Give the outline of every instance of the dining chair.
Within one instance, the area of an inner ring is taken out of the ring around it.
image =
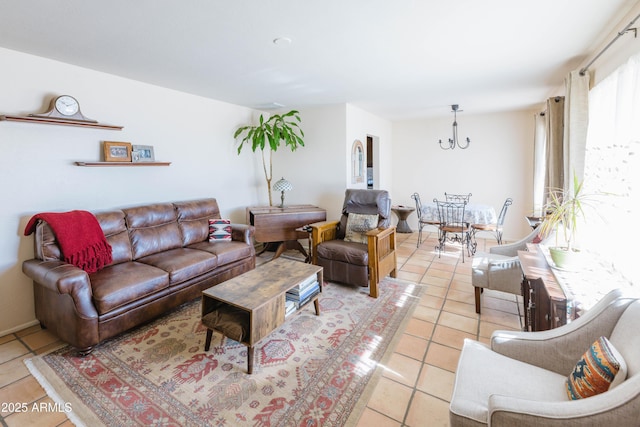
[[[467,203],[467,201],[459,202],[433,200],[437,207],[439,222],[439,235],[437,248],[439,257],[445,249],[445,245],[447,241],[461,244],[462,248],[462,262],[464,262],[464,248],[466,247],[469,257],[475,252],[476,244],[472,238],[472,230],[470,224],[464,220],[464,214]]]
[[[484,224],[472,224],[474,239],[477,232],[483,231],[490,232],[494,233],[498,244],[502,246],[503,227],[507,211],[509,207],[513,202],[513,198],[507,198],[504,203],[499,214],[498,218],[496,223]]]
[[[446,193],[445,191],[445,201],[456,202],[464,202],[469,203],[472,193],[464,194],[456,194]]]
[[[471,282],[474,289],[476,313],[481,314],[481,295],[485,289],[508,293],[516,295],[522,295],[522,270],[519,257],[518,252],[527,250],[527,245],[539,237],[537,230],[532,230],[528,235],[517,241],[503,245],[490,247],[488,252],[479,251],[474,254],[474,258],[472,263]],[[545,238],[544,243],[552,239]],[[520,313],[520,306],[518,310]]]
[[[423,214],[423,210],[421,201],[419,193],[416,192],[411,195],[411,198],[415,200],[416,206],[416,210],[418,218],[418,236],[417,247],[419,247],[422,241],[422,230],[424,226],[429,225],[438,226],[439,222],[435,220],[427,219]]]

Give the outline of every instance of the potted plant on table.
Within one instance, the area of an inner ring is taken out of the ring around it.
[[[546,237],[555,231],[556,246],[549,248],[550,255],[557,268],[573,268],[580,260],[580,251],[576,246],[579,225],[586,219],[585,209],[593,208],[596,200],[595,195],[585,193],[583,187],[583,181],[579,181],[576,174],[574,173],[572,188],[568,191],[557,189],[550,192],[550,200],[545,206],[546,215],[543,219],[540,230],[540,234]],[[559,245],[559,238],[564,240],[564,245]]]
[[[282,142],[292,150],[290,151],[294,151],[300,146],[304,146],[304,133],[299,126],[301,120],[298,111],[292,110],[284,114],[272,115],[266,120],[261,113],[258,125],[249,125],[238,128],[234,134],[234,140],[244,134],[244,135],[238,146],[238,155],[244,146],[250,144],[252,151],[255,152],[258,148],[261,150],[263,167],[268,190],[269,206],[272,206],[271,179],[272,181],[272,161],[273,153],[277,151]],[[268,166],[265,154],[265,148],[268,148]]]

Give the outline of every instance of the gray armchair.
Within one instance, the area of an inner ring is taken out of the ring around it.
[[[640,322],[640,300],[637,295],[633,297],[614,289],[592,308],[574,322],[552,330],[537,332],[495,331],[491,337],[490,346],[471,340],[465,340],[458,364],[450,409],[450,422],[452,427],[465,426],[614,426],[618,427],[638,426],[640,422],[640,336],[637,332],[637,326]],[[623,358],[627,366],[627,376],[621,384],[600,394],[577,400],[570,400],[566,392],[565,381],[584,352],[601,336],[607,337]]]
[[[474,285],[476,313],[480,314],[481,310],[481,305],[480,296],[483,289],[488,289],[520,295],[521,295],[522,272],[517,254],[519,250],[526,250],[526,244],[532,242],[539,232],[538,230],[533,230],[528,236],[516,242],[490,248],[489,253],[477,252],[474,257],[472,267],[472,285]]]

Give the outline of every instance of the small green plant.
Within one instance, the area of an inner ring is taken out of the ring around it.
[[[542,223],[540,231],[542,236],[547,236],[554,231],[556,232],[556,244],[558,241],[560,228],[562,231],[562,236],[566,244],[565,250],[570,251],[575,251],[575,244],[578,232],[578,228],[580,221],[586,219],[585,209],[593,207],[596,200],[596,195],[584,193],[583,188],[584,181],[579,181],[576,174],[574,172],[573,181],[573,185],[570,192],[565,192],[560,189],[556,189],[550,192],[550,199],[545,208],[547,214]]]
[[[249,125],[238,128],[234,134],[234,140],[244,134],[238,146],[238,154],[240,154],[242,149],[245,145],[250,145],[254,153],[258,148],[261,150],[263,167],[268,191],[269,205],[272,206],[272,199],[271,186],[273,163],[272,161],[273,153],[277,151],[282,142],[292,150],[290,151],[294,151],[300,146],[304,146],[304,133],[299,125],[301,121],[298,111],[292,110],[287,113],[279,115],[271,115],[266,121],[261,113],[258,125]],[[266,147],[269,152],[268,167],[265,154]]]

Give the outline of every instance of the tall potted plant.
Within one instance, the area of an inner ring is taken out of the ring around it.
[[[554,232],[556,233],[556,246],[549,248],[550,256],[558,268],[571,268],[576,261],[576,254],[580,252],[576,247],[576,242],[579,226],[586,217],[585,209],[592,208],[595,201],[595,195],[585,193],[583,187],[583,181],[579,181],[576,174],[574,173],[572,189],[567,192],[557,189],[550,192],[550,201],[545,205],[546,216],[543,220],[540,231],[542,236],[547,236]],[[564,244],[560,247],[559,238],[563,239]]]
[[[283,142],[287,146],[294,152],[300,146],[304,146],[304,133],[300,127],[301,120],[298,111],[292,110],[284,114],[280,114],[272,115],[266,120],[261,113],[258,125],[249,125],[238,128],[234,134],[234,139],[243,136],[239,143],[238,150],[239,155],[242,149],[245,145],[250,145],[254,153],[258,148],[261,150],[263,167],[268,191],[269,206],[273,206],[271,189],[273,156]],[[266,147],[268,150],[268,162],[265,153]]]

